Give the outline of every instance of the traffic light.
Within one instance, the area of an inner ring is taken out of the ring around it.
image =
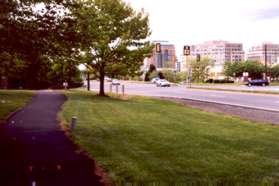
[[[161,44],[160,43],[156,43],[156,53],[161,53]]]
[[[183,50],[183,54],[186,56],[189,56],[190,54],[190,46],[184,46]]]

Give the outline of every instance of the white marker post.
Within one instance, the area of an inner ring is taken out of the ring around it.
[[[70,129],[72,131],[74,131],[76,127],[77,123],[77,117],[72,117]]]

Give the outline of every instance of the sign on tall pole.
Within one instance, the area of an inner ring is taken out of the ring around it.
[[[189,56],[191,54],[190,50],[190,46],[184,46],[183,51],[184,56]]]
[[[188,73],[188,85],[190,89],[191,87],[191,78],[192,74],[191,70],[192,71],[188,60],[188,57],[191,53],[190,48],[191,50],[191,47],[187,45],[183,47],[183,54],[185,57],[185,61]]]
[[[160,43],[156,43],[156,53],[161,53],[161,44]]]

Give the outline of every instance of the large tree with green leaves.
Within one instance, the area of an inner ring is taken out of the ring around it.
[[[0,66],[2,72],[0,75],[4,76],[6,79],[10,79],[12,73],[7,73],[6,67],[17,69],[19,63],[15,63],[15,59],[20,59],[24,66],[24,73],[20,74],[23,82],[24,80],[26,88],[39,88],[40,84],[47,84],[48,82],[47,75],[51,69],[51,66],[60,61],[55,59],[62,56],[64,60],[67,59],[72,60],[72,54],[75,53],[79,39],[79,35],[75,30],[75,21],[71,14],[71,9],[76,8],[78,4],[73,1],[51,0],[4,0],[0,2],[0,55],[5,56],[9,55],[11,57],[5,59],[5,65]]]
[[[146,39],[150,34],[148,19],[148,15],[143,12],[137,12],[132,9],[131,6],[120,0],[81,0],[82,6],[75,12],[73,12],[74,17],[76,17],[77,23],[77,32],[84,34],[81,40],[81,54],[83,57],[83,63],[95,70],[96,74],[100,81],[100,89],[99,96],[105,96],[104,87],[104,76],[116,76],[135,75],[139,73],[140,67],[143,63],[144,58],[150,55],[153,47]]]
[[[224,66],[224,72],[226,76],[231,77],[241,77],[243,74],[243,72],[248,72],[250,77],[254,79],[255,78],[261,78],[264,71],[264,66],[261,62],[255,61],[245,61],[241,62],[226,62]]]
[[[279,64],[274,66],[270,69],[271,75],[271,77],[275,79],[278,79],[279,77]]]
[[[206,80],[208,78],[209,74],[209,70],[212,65],[213,65],[212,61],[208,58],[202,58],[200,61],[194,60],[191,61],[190,64],[192,72],[192,80],[196,82],[202,82]]]

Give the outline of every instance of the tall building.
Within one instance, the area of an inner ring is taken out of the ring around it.
[[[160,52],[156,52],[156,46],[153,50],[153,53],[151,57],[149,59],[148,57],[147,64],[149,66],[151,64],[155,65],[158,70],[165,69],[173,69],[173,71],[176,67],[177,58],[176,55],[175,46],[167,41],[153,41],[154,44],[160,43],[161,49],[161,51]]]
[[[211,78],[221,79],[225,78],[223,74],[223,70],[224,64],[226,61],[239,62],[244,60],[244,56],[243,45],[242,43],[231,43],[227,41],[209,41],[202,44],[194,45],[191,46],[191,56],[194,57],[198,55],[198,54],[202,57],[200,58],[206,57],[212,60],[212,61],[214,65],[210,70],[210,74]]]
[[[278,64],[279,64],[279,44],[265,43],[262,44],[257,46],[255,46],[251,47],[248,52],[247,55],[247,60],[261,61],[264,65],[266,59],[267,65],[268,65],[272,66]]]

